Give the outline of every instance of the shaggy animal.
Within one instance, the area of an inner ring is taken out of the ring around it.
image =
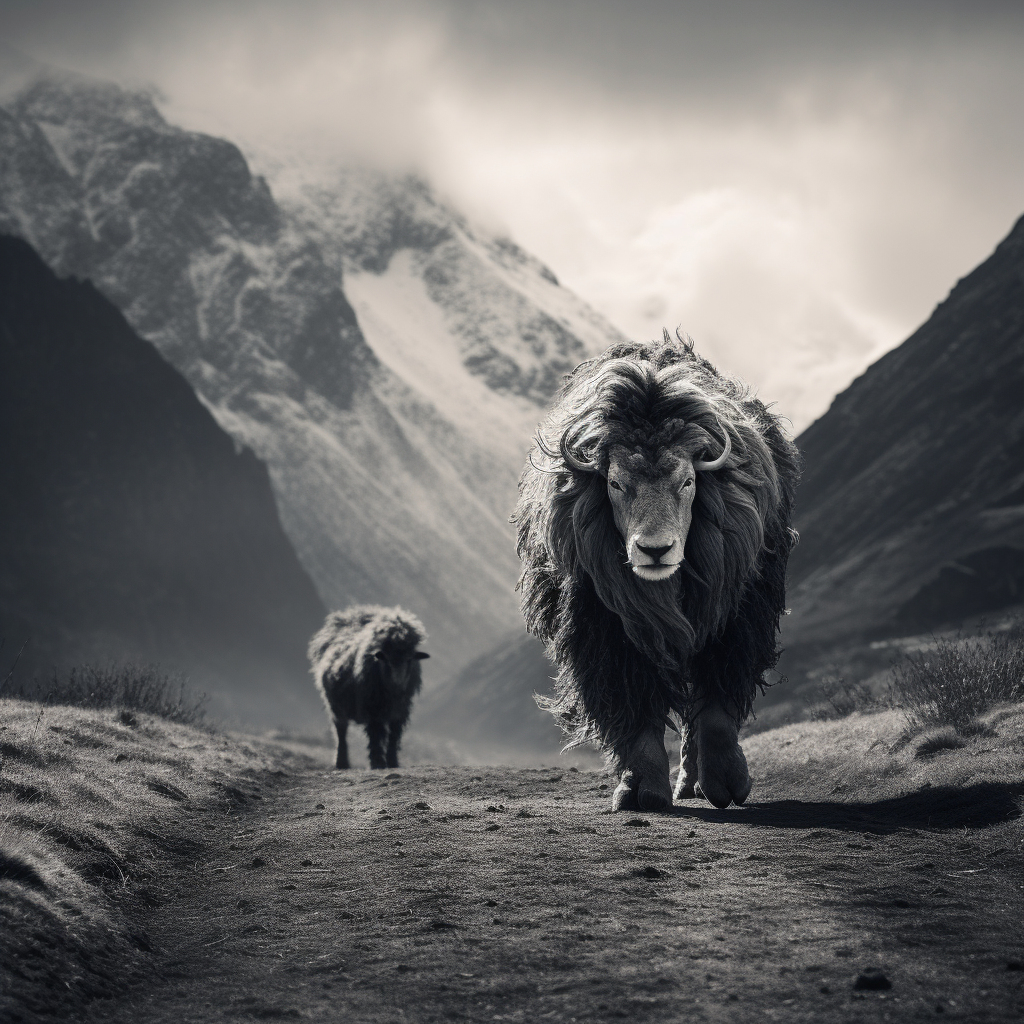
[[[554,696],[540,701],[560,719],[571,746],[590,740],[602,745],[620,776],[612,808],[656,810],[701,794],[718,807],[746,800],[751,784],[737,734],[766,672],[776,666],[778,618],[785,608],[785,567],[797,534],[789,527],[800,456],[766,407],[741,382],[722,376],[679,335],[674,341],[665,330],[663,342],[618,344],[568,376],[537,436],[520,481],[520,498],[514,514],[523,569],[519,584],[527,627],[545,641],[558,670]],[[673,794],[663,737],[672,711],[682,720],[682,759]]]
[[[336,768],[349,769],[347,731],[350,720],[366,728],[371,768],[398,767],[398,753],[403,731],[409,719],[413,699],[422,686],[420,661],[430,656],[416,648],[426,637],[423,626],[416,617],[398,607],[355,606],[329,614],[323,626],[310,641],[308,653],[316,686],[320,691],[337,732]]]

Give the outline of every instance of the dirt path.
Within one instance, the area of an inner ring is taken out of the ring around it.
[[[599,772],[466,768],[336,772],[310,767],[282,778],[239,811],[205,815],[208,855],[151,888],[164,895],[144,923],[159,953],[160,978],[92,1012],[93,1022],[189,1022],[297,1019],[316,1021],[486,1021],[919,1020],[1018,1021],[1024,1016],[1024,898],[1017,787],[984,785],[956,793],[939,789],[872,805],[781,802],[764,784],[749,807],[720,812],[696,803],[672,816],[607,814],[611,779]],[[882,969],[891,989],[856,989],[857,976],[870,968]]]

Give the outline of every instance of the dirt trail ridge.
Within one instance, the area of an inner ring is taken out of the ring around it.
[[[614,780],[603,771],[458,767],[338,772],[311,763],[267,779],[262,795],[228,813],[182,808],[180,814],[206,817],[207,853],[185,860],[151,886],[153,907],[143,924],[158,952],[158,978],[114,1001],[93,1004],[88,1020],[134,1024],[291,1019],[331,1022],[525,1021],[918,1020],[1020,1021],[1024,1015],[1024,878],[1020,826],[1021,778],[993,781],[980,772],[959,787],[921,781],[927,765],[909,760],[901,794],[872,801],[833,791],[814,798],[815,779],[828,773],[798,751],[801,735],[794,726],[747,744],[756,785],[748,806],[720,811],[694,800],[669,815],[607,814]],[[976,751],[955,751],[959,759],[999,756],[978,743]]]

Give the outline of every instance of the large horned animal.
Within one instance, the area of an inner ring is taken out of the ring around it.
[[[368,735],[370,768],[398,767],[398,753],[403,731],[410,716],[412,701],[422,686],[420,662],[430,655],[416,648],[427,636],[419,619],[399,607],[389,608],[371,605],[358,605],[328,615],[324,625],[311,639],[308,652],[315,683],[323,698],[337,733],[336,769],[349,769],[347,731],[350,720],[364,726]]]
[[[565,381],[536,437],[520,481],[520,498],[514,514],[523,569],[519,585],[527,627],[545,641],[558,670],[554,696],[541,702],[559,718],[573,745],[593,740],[605,749],[621,779],[613,795],[613,809],[659,810],[701,794],[719,808],[746,800],[751,784],[738,735],[766,671],[774,668],[779,656],[776,635],[785,604],[785,567],[797,534],[789,527],[800,456],[774,416],[740,381],[722,376],[683,339],[664,332],[663,342],[619,344],[578,367]],[[679,715],[683,735],[681,765],[673,793],[663,735],[670,711]]]

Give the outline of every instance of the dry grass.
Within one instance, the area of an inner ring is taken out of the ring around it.
[[[909,731],[914,734],[930,727],[949,726],[961,732],[970,732],[979,716],[1002,704],[1024,701],[1024,623],[1017,622],[1009,631],[965,638],[937,638],[933,649],[915,654],[904,654],[894,666],[888,699],[891,704],[904,712]]]
[[[38,702],[47,705],[62,705],[87,708],[115,708],[130,715],[135,712],[153,714],[181,724],[197,724],[203,719],[206,694],[197,695],[190,690],[186,676],[169,674],[154,666],[128,663],[98,667],[87,665],[73,668],[63,677],[54,672],[49,680],[13,681],[13,669],[0,688],[0,695]]]
[[[160,903],[168,895],[162,882],[167,864],[176,858],[202,859],[210,813],[229,814],[259,796],[267,773],[292,757],[285,752],[242,742],[125,707],[119,700],[104,708],[74,708],[8,698],[0,700],[0,965],[0,1020],[18,1022],[65,1020],[95,999],[109,997],[147,968],[151,943],[131,924],[140,909]],[[169,695],[157,685],[149,689],[108,688],[107,696]]]
[[[987,731],[980,719],[996,707],[1024,702],[1024,622],[1016,622],[1008,629],[965,637],[961,635],[936,637],[916,650],[904,650],[892,665],[887,686],[878,693],[862,682],[851,683],[841,678],[825,677],[805,715],[812,721],[836,721],[855,714],[865,714],[894,709],[901,712],[904,726],[898,745],[904,745],[925,733],[936,750],[962,745],[953,736],[967,737]]]
[[[885,705],[865,683],[851,683],[842,678],[826,677],[819,684],[816,700],[811,703],[807,712],[808,718],[813,721],[835,721],[849,716],[854,713],[866,713],[882,709]]]
[[[909,739],[904,715],[899,708],[867,713],[856,712],[839,721],[800,722],[744,739],[743,744],[754,780],[754,799],[796,799],[812,801],[875,803],[903,798],[927,789],[965,791],[979,785],[1020,786],[1024,781],[1024,705],[1004,705],[979,716],[973,729],[965,733],[947,726],[929,729]]]

